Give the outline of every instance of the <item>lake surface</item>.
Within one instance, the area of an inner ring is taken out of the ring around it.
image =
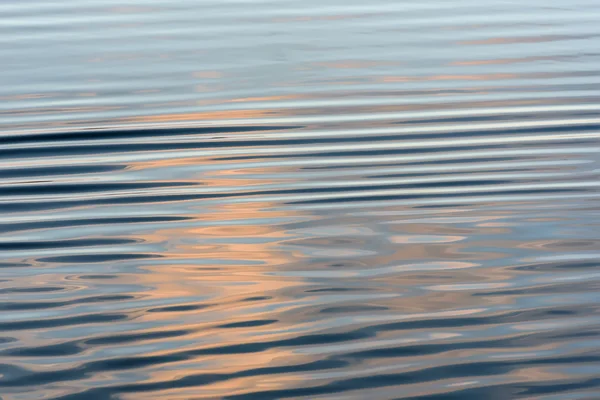
[[[247,399],[591,400],[600,398],[600,4],[596,0],[552,1],[418,1],[285,0],[227,1],[3,0],[0,9],[0,399],[152,400]]]

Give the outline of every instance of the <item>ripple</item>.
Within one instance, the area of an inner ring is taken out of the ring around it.
[[[594,399],[600,391],[599,225],[600,99],[598,4],[589,0],[565,4],[454,1],[398,2],[283,1],[183,2],[147,1],[142,5],[106,0],[80,3],[32,1],[0,3],[5,22],[0,39],[4,67],[0,76],[0,320],[0,393],[8,399],[421,399]]]

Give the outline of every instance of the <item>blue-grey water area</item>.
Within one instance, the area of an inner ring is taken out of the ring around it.
[[[0,394],[1,400],[198,400],[202,399],[413,400],[600,400],[600,2],[594,0],[555,1],[459,0],[306,0],[2,0],[0,7]]]

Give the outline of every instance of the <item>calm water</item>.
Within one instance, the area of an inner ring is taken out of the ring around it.
[[[0,9],[0,398],[83,400],[313,399],[528,400],[600,399],[600,1],[454,1],[144,0],[3,0]]]

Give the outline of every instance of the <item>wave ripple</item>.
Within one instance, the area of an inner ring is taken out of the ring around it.
[[[522,3],[493,0],[481,4],[472,0],[404,2],[386,0],[360,1],[142,1],[86,0],[82,2],[29,0],[1,2],[0,133],[0,396],[4,399],[263,399],[529,399],[596,399],[600,397],[600,206],[600,83],[598,49],[600,3],[589,0],[560,3],[537,0]]]

